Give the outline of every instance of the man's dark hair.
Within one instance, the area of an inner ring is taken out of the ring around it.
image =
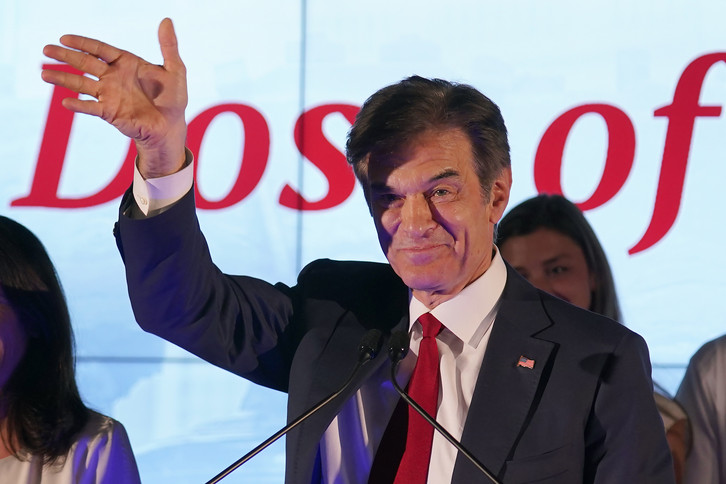
[[[353,166],[356,176],[365,188],[367,184],[368,164],[370,159],[396,153],[413,142],[423,133],[434,130],[460,129],[471,140],[476,170],[484,194],[488,196],[490,186],[501,170],[510,166],[509,148],[504,120],[496,104],[470,85],[455,83],[439,79],[429,79],[418,76],[412,76],[392,85],[382,88],[367,99],[363,105],[349,133],[346,148],[347,160]]]

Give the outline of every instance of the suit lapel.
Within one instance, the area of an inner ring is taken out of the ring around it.
[[[366,331],[356,331],[356,338],[341,338],[348,340],[348,344],[340,343],[335,352],[325,351],[325,357],[318,362],[319,371],[316,372],[316,377],[311,386],[310,399],[317,398],[321,395],[326,395],[336,390],[338,386],[342,384],[343,378],[330,379],[330,369],[341,365],[341,361],[351,360],[349,367],[345,366],[344,372],[347,376],[353,367],[353,362],[357,357],[357,346],[350,347],[358,343]],[[363,366],[353,380],[348,389],[329,405],[325,413],[330,415],[330,420],[339,413],[343,404],[354,394],[367,379],[383,365],[389,362],[387,352],[390,334],[385,334],[383,344],[380,352],[376,358]],[[405,314],[389,332],[392,333],[400,329],[408,329],[408,314]],[[347,353],[347,358],[341,357],[341,353]],[[350,354],[355,354],[356,358],[351,359]],[[309,401],[310,406],[315,402]]]
[[[369,377],[384,365],[390,365],[387,353],[390,334],[385,334],[382,349],[375,359],[366,363],[358,372],[347,389],[287,436],[296,441],[296,465],[300,466],[293,475],[307,476],[312,468],[318,443],[335,416],[339,414],[343,406]],[[366,330],[358,327],[354,329],[347,328],[332,337],[321,357],[316,364],[315,377],[311,384],[307,402],[308,408],[338,389],[352,370],[357,359],[357,345]],[[391,329],[390,332],[408,328],[408,315],[407,311]],[[300,482],[309,482],[309,479],[302,477]]]
[[[551,324],[542,309],[538,293],[509,268],[507,284],[488,344],[462,436],[462,444],[476,456],[493,475],[499,474],[516,445],[535,402],[538,388],[543,384],[542,377],[552,355],[554,344],[548,341],[537,339],[534,335]],[[453,482],[478,482],[482,477],[480,471],[463,456],[458,455]],[[519,364],[520,357],[524,357],[523,363]]]

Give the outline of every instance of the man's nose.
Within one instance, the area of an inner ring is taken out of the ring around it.
[[[422,194],[414,197],[410,197],[405,200],[401,212],[401,227],[408,233],[419,236],[424,235],[435,227],[436,223],[434,219],[434,215],[428,200]]]

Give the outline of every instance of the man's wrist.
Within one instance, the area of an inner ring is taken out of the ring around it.
[[[163,212],[184,196],[193,187],[193,154],[185,147],[185,158],[181,169],[175,173],[169,175],[153,178],[145,178],[138,169],[138,157],[135,163],[133,186],[134,199],[141,213],[147,217]]]

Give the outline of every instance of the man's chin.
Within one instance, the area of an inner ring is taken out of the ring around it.
[[[445,277],[441,270],[430,270],[426,271],[420,270],[416,271],[406,270],[399,272],[394,268],[396,272],[406,285],[409,288],[414,291],[429,292],[435,292],[441,289],[444,284]]]
[[[424,250],[401,250],[395,251],[393,257],[388,257],[389,261],[399,275],[402,273],[406,273],[414,275],[419,274],[425,277],[427,273],[434,276],[446,267],[443,261],[445,259],[449,259],[448,254],[442,250],[440,246],[435,248]]]

